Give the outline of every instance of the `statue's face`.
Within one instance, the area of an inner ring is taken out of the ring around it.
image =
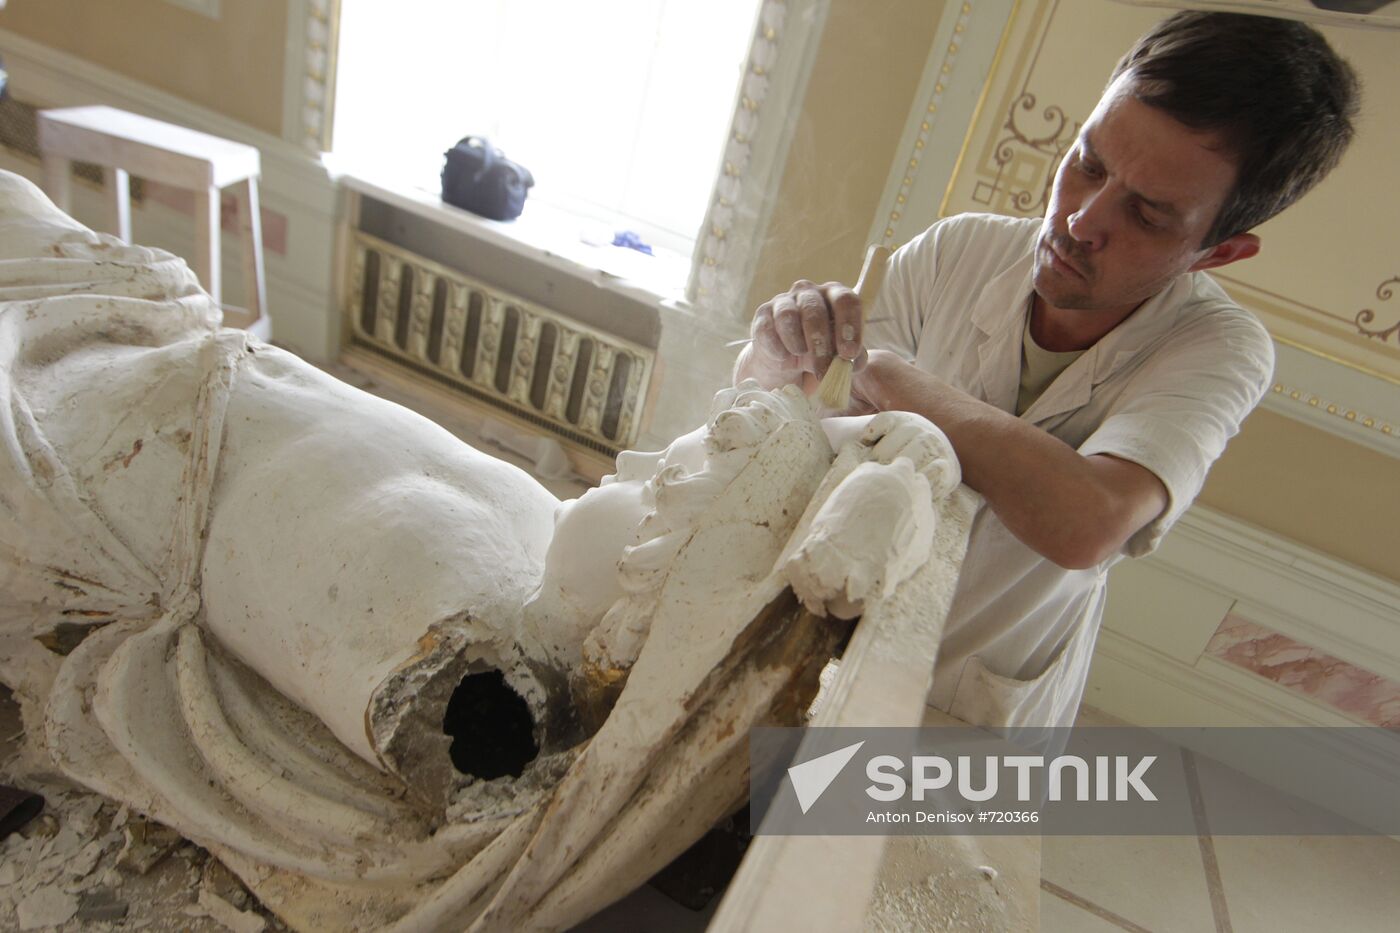
[[[645,485],[641,480],[612,483],[592,489],[579,498],[562,502],[556,514],[556,530],[546,557],[544,586],[555,586],[572,611],[595,624],[623,592],[618,581],[617,565],[624,547],[631,543],[634,529],[651,507],[644,497]]]
[[[618,457],[616,474],[578,498],[561,502],[555,516],[555,532],[547,554],[542,589],[555,588],[579,624],[590,627],[598,622],[615,601],[624,595],[617,573],[624,548],[636,542],[635,529],[655,504],[647,483],[661,468],[679,463],[689,472],[698,472],[705,463],[704,437],[707,430],[703,427],[682,436],[661,452],[624,451]]]

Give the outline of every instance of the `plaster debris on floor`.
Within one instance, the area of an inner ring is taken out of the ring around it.
[[[64,782],[45,781],[21,770],[16,748],[21,729],[18,708],[8,690],[0,688],[0,781],[44,796],[42,814],[0,841],[0,930],[34,930],[131,931],[213,933],[230,930],[240,933],[285,930],[218,861],[171,830],[133,815],[124,807]]]

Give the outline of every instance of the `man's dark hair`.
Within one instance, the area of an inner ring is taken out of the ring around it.
[[[1118,63],[1109,82],[1129,74],[1131,96],[1164,112],[1194,130],[1220,133],[1238,165],[1238,179],[1202,245],[1210,247],[1236,234],[1250,230],[1290,205],[1334,168],[1353,135],[1352,119],[1359,110],[1356,74],[1315,29],[1300,22],[1264,16],[1218,13],[1182,12],[1162,21],[1136,43]]]

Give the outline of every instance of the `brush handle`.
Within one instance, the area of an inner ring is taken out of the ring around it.
[[[870,245],[867,250],[855,289],[857,296],[861,298],[863,308],[877,299],[883,282],[892,250],[888,247],[881,245]]]
[[[878,245],[870,245],[866,252],[861,271],[854,290],[861,303],[862,320],[868,310],[873,308],[882,286],[892,251],[889,247]]]

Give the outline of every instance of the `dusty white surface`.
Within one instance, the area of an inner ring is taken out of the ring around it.
[[[914,930],[937,930],[952,933],[1031,933],[1038,928],[1039,839],[1017,837],[905,836],[891,838],[867,917],[867,929],[875,933],[902,933]]]
[[[0,689],[0,779],[45,796],[45,810],[34,820],[0,842],[0,929],[20,929],[34,914],[21,915],[20,904],[75,903],[76,914],[66,922],[56,922],[58,929],[100,933],[122,930],[143,930],[152,933],[217,933],[226,927],[205,916],[190,913],[203,890],[216,894],[242,912],[256,912],[270,929],[281,928],[236,879],[202,851],[167,830],[156,845],[143,846],[136,840],[154,827],[115,802],[52,779],[43,779],[32,772],[16,774],[17,754],[22,736],[18,707],[8,690]]]

